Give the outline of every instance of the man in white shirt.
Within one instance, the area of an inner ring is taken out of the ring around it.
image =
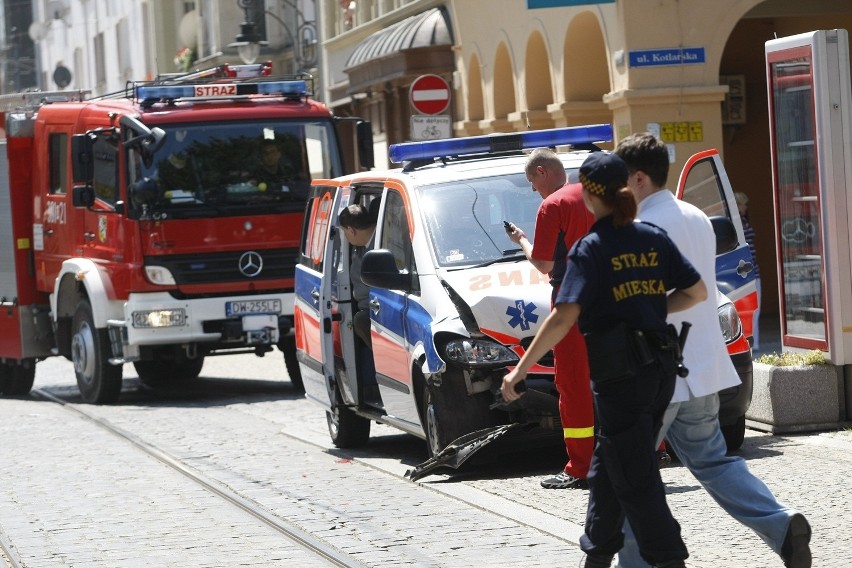
[[[690,371],[685,378],[678,377],[673,399],[665,414],[659,436],[666,439],[680,460],[727,513],[756,532],[783,560],[787,568],[807,568],[811,567],[810,526],[802,514],[778,502],[767,486],[751,473],[742,457],[726,455],[727,449],[718,421],[719,401],[718,392],[741,382],[727,352],[719,326],[715,294],[709,294],[706,300],[687,310],[670,315],[668,321],[679,329],[683,320],[693,324],[684,351],[684,365]],[[674,197],[673,193],[665,188],[669,166],[668,152],[664,143],[652,134],[632,134],[618,143],[615,151],[626,163],[630,173],[628,184],[638,203],[637,219],[662,227],[709,285],[715,282],[715,236],[710,221],[701,210]],[[625,543],[619,555],[619,568],[648,567],[640,557],[629,527],[625,522]]]

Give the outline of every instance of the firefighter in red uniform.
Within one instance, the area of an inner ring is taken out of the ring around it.
[[[522,230],[513,225],[509,238],[520,246],[531,263],[542,273],[548,273],[555,296],[566,270],[566,253],[578,239],[587,233],[595,219],[582,200],[582,186],[578,183],[566,184],[567,179],[564,167],[558,155],[550,149],[540,148],[530,154],[525,167],[527,179],[544,200],[538,210],[533,245]],[[559,411],[569,460],[562,471],[541,481],[544,488],[587,488],[586,479],[594,447],[594,416],[588,364],[584,340],[576,326],[553,348],[556,386],[559,393]]]

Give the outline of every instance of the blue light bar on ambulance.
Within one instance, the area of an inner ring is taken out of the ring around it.
[[[511,133],[504,133],[429,141],[403,143],[391,145],[388,150],[390,162],[397,163],[413,160],[423,160],[464,155],[513,151],[543,147],[585,144],[611,141],[613,136],[611,123]]]
[[[254,94],[292,96],[307,96],[307,83],[303,79],[293,81],[275,81],[255,83],[211,83],[192,85],[172,85],[136,86],[136,98],[144,102],[151,103],[163,100],[173,100],[185,98],[233,97]]]

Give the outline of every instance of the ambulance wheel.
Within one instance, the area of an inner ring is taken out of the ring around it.
[[[744,442],[745,430],[745,416],[743,415],[733,424],[721,427],[722,433],[726,442],[728,452],[739,450]]]
[[[422,421],[426,437],[428,457],[433,457],[456,439],[477,430],[486,428],[497,424],[490,410],[487,396],[483,392],[469,397],[464,380],[461,375],[448,375],[443,378],[441,387],[425,386],[422,395]]]
[[[367,444],[369,440],[371,421],[358,415],[346,406],[334,405],[331,411],[326,411],[327,425],[332,442],[336,448],[352,448],[361,447]]]
[[[292,385],[297,391],[304,392],[304,386],[297,356],[297,352],[295,338],[292,334],[281,339],[280,348],[283,352],[283,356],[287,372]]]
[[[7,363],[2,365],[2,370],[0,370],[0,392],[5,395],[10,396],[20,396],[28,394],[31,390],[34,382],[35,372],[35,363],[22,361],[17,363]]]
[[[173,382],[193,380],[199,376],[204,363],[204,357],[197,357],[193,359],[183,358],[178,360],[170,359],[160,359],[137,361],[133,363],[141,382],[149,386],[158,386]]]
[[[116,402],[121,392],[122,380],[122,367],[109,363],[110,344],[107,330],[95,328],[91,305],[88,300],[84,299],[78,303],[73,319],[73,335],[71,341],[71,350],[72,360],[79,390],[84,401],[93,404],[108,404]]]

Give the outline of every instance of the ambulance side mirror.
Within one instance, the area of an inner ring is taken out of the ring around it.
[[[716,256],[736,249],[739,243],[737,234],[733,224],[729,218],[724,216],[711,216],[710,219],[716,238]]]
[[[398,268],[392,252],[386,249],[375,249],[365,253],[361,265],[361,277],[364,283],[372,287],[396,290],[411,291],[412,275],[408,272]]]

